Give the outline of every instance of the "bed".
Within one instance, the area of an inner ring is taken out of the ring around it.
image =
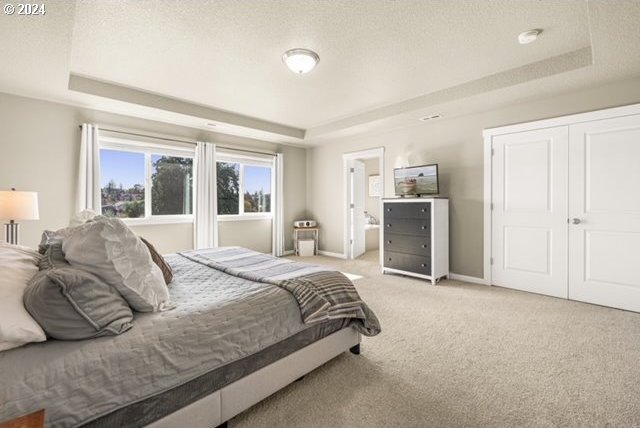
[[[50,341],[32,344],[0,353],[1,403],[0,420],[6,420],[40,409],[46,409],[46,426],[55,427],[79,426],[87,427],[134,426],[173,427],[177,426],[216,427],[276,391],[347,350],[358,353],[362,326],[353,318],[336,316],[310,323],[303,321],[300,305],[293,293],[267,280],[254,280],[256,269],[225,269],[197,259],[197,254],[175,254],[166,257],[174,272],[170,295],[177,308],[165,312],[136,314],[133,329],[121,335],[80,341]]]

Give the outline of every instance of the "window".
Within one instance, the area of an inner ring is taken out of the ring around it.
[[[193,150],[158,146],[109,138],[105,138],[100,140],[100,155],[102,215],[128,219],[134,222],[160,220],[176,221],[182,219],[192,221],[193,207]]]
[[[272,161],[222,155],[217,163],[217,193],[218,215],[223,217],[242,216],[247,218],[266,217],[271,217],[272,173]]]

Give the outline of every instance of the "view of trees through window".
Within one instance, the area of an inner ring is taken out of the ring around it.
[[[147,172],[145,166],[145,153],[130,152],[117,150],[100,149],[102,215],[124,218],[145,218],[145,185]],[[193,159],[184,157],[167,156],[151,154],[151,215],[173,215],[192,214],[193,174]]]
[[[239,214],[240,165],[236,163],[217,162],[217,198],[218,214],[225,215],[235,215]]]
[[[151,178],[152,185],[151,190],[152,215],[173,215],[192,214],[192,205],[193,183],[192,177],[193,167],[193,159],[180,157],[152,155],[152,168],[153,172]]]
[[[271,204],[271,168],[265,167],[246,165],[244,168],[244,213],[262,213],[271,212],[270,206]]]
[[[102,215],[125,218],[135,218],[144,217],[145,211],[145,158],[143,153],[137,153],[100,149],[101,183]]]
[[[271,167],[244,165],[228,162],[217,162],[217,191],[218,215],[237,215],[245,213],[271,213]]]

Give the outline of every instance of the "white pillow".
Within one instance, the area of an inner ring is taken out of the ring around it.
[[[153,263],[148,249],[142,241],[119,219],[99,216],[92,221],[73,228],[73,232],[64,240],[62,246],[65,257],[71,265],[94,274],[117,289],[133,309],[142,312],[153,312],[166,310],[175,307],[169,303],[169,294],[160,269]]]
[[[97,213],[91,210],[83,210],[71,217],[68,227],[76,227],[85,223],[90,220],[95,219],[98,215]]]
[[[43,330],[24,308],[23,299],[24,290],[31,279],[38,271],[37,264],[41,256],[34,250],[28,248],[0,242],[0,351],[18,347],[31,342],[41,342],[46,340],[46,336]]]

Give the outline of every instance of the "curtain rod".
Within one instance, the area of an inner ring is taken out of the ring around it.
[[[196,145],[198,141],[192,140],[185,140],[163,137],[154,136],[131,132],[119,130],[104,128],[99,127],[99,130],[135,136],[147,138],[151,138],[161,140]],[[216,144],[216,147],[228,150],[259,154],[272,156],[276,156],[276,154],[267,152],[258,151],[231,147],[219,145]],[[79,125],[79,128],[82,129],[82,125]]]

